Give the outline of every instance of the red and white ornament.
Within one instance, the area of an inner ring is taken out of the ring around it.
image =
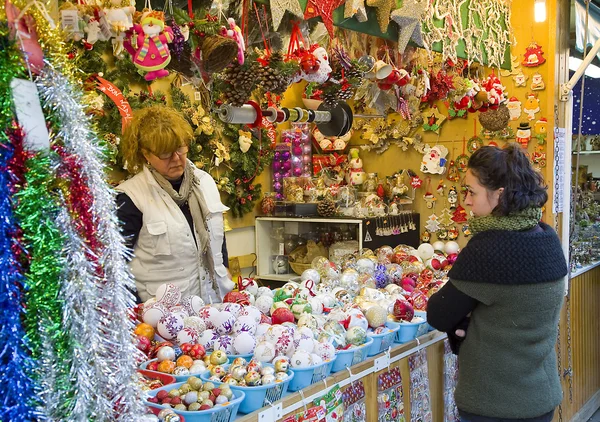
[[[156,301],[168,307],[178,304],[181,299],[181,292],[179,288],[173,284],[163,284],[159,286],[156,292]]]

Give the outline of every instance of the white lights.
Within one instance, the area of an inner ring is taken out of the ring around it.
[[[546,8],[546,0],[534,0],[534,18],[535,22],[545,22],[547,17]]]
[[[600,67],[596,66],[597,65],[589,64],[585,71],[585,75],[592,78],[600,78]],[[569,69],[573,71],[577,71],[582,62],[582,60],[578,58],[571,56],[569,59]]]

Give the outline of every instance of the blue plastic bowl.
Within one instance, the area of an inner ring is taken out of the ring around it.
[[[386,322],[386,329],[383,333],[379,334],[368,334],[368,337],[373,339],[373,342],[370,347],[368,354],[369,357],[374,356],[389,348],[394,341],[397,332],[400,324],[392,322]]]
[[[294,379],[294,372],[290,370],[288,373],[289,377],[284,381],[278,381],[271,384],[251,387],[243,386],[229,385],[232,391],[239,391],[244,393],[245,397],[242,401],[239,408],[239,413],[251,413],[280,399],[285,391],[287,391],[289,384]],[[208,371],[200,375],[200,379],[205,382],[209,381],[218,384],[222,384],[222,382],[210,380],[210,372]],[[223,366],[227,370],[229,365],[223,365]]]
[[[227,354],[228,358],[228,363],[232,363],[233,361],[234,360],[239,357],[243,358],[248,362],[252,359],[253,355],[253,353],[249,353],[251,354]]]
[[[416,337],[419,337],[427,333],[433,329],[427,322],[427,315],[426,311],[415,311],[414,313],[416,317],[420,317],[424,319],[424,321],[419,327],[417,332]]]
[[[336,351],[337,358],[333,363],[331,372],[335,373],[341,371],[348,367],[355,365],[365,360],[368,356],[369,351],[371,346],[373,342],[373,338],[367,337],[367,342],[361,346],[352,348],[347,350],[340,350]]]
[[[400,326],[396,336],[396,343],[405,343],[413,340],[417,337],[417,333],[419,328],[423,323],[419,322],[412,323],[406,322],[399,323]]]
[[[223,422],[232,422],[235,420],[241,403],[245,397],[244,393],[240,391],[234,391],[232,390],[234,396],[232,400],[222,405],[216,405],[210,409],[199,411],[185,411],[173,409],[175,413],[184,417],[186,422],[212,422],[216,421]],[[170,391],[172,389],[181,387],[185,382],[180,382],[149,391],[148,395],[153,398],[159,391],[164,390]],[[144,404],[163,409],[172,407],[149,402],[144,399]]]
[[[324,379],[330,375],[333,363],[337,357],[336,355],[332,360],[323,362],[317,365],[304,368],[293,368],[291,369],[294,375],[288,386],[288,391],[294,392],[300,390]]]
[[[167,374],[175,378],[176,382],[183,382],[187,381],[188,378],[192,376],[197,376],[201,375],[197,373],[195,374],[181,375]],[[146,369],[149,363],[158,360],[156,359],[152,359],[152,360],[144,362],[138,366],[141,369],[148,370]],[[162,374],[161,372],[155,371],[148,371],[155,373]]]

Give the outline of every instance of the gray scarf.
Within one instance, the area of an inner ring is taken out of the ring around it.
[[[164,191],[166,191],[179,207],[188,202],[189,205],[197,240],[198,246],[201,253],[206,253],[209,247],[209,235],[207,229],[206,218],[209,213],[204,197],[199,189],[194,189],[194,187],[199,185],[199,181],[194,173],[195,166],[191,161],[187,160],[179,192],[175,191],[169,181],[151,166],[148,167],[157,182]]]

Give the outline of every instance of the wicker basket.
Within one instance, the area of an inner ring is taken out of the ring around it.
[[[485,112],[479,114],[479,120],[484,129],[495,132],[496,131],[501,131],[507,127],[510,119],[510,115],[508,109],[506,105],[502,104],[495,110],[491,109]]]
[[[289,264],[292,269],[297,275],[301,275],[304,271],[311,268],[311,264],[289,262]]]
[[[206,37],[201,46],[204,69],[207,73],[212,73],[221,71],[231,63],[237,55],[238,51],[238,45],[233,39],[227,38],[220,35],[213,35]]]

